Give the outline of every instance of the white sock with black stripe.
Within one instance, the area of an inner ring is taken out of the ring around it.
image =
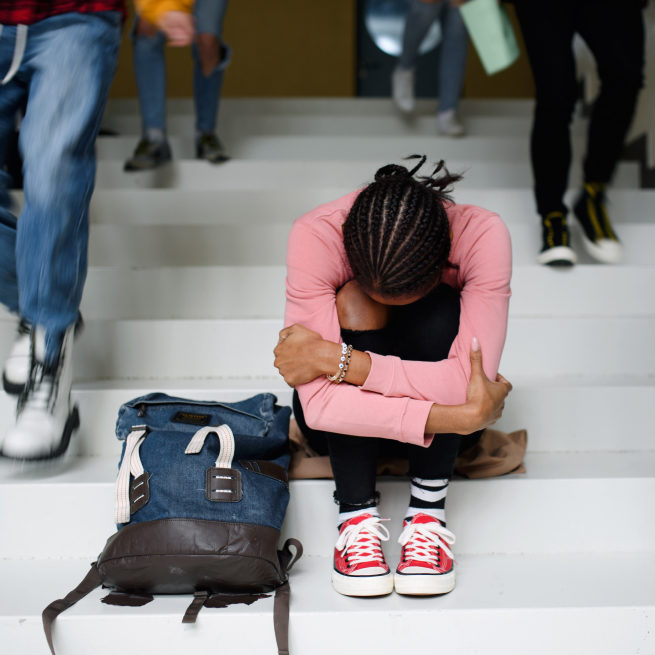
[[[446,521],[445,506],[446,497],[448,491],[449,479],[434,479],[412,478],[411,483],[411,493],[409,505],[405,517],[408,519],[419,513],[427,514],[438,519],[445,525]]]
[[[373,516],[379,516],[377,507],[374,504],[373,506],[361,508],[349,511],[340,511],[338,516],[337,523],[338,528],[346,521],[361,515],[364,514],[369,514]]]

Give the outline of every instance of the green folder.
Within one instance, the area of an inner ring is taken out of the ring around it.
[[[488,75],[496,73],[510,66],[519,57],[519,49],[513,29],[505,8],[496,0],[470,0],[459,7],[461,14],[475,48]]]

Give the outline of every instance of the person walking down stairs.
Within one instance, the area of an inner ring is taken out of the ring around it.
[[[398,108],[405,113],[411,113],[415,108],[414,85],[414,72],[420,46],[430,27],[437,20],[441,21],[442,41],[440,47],[439,81],[437,122],[439,132],[446,136],[458,137],[465,135],[465,130],[457,115],[461,91],[466,69],[468,45],[468,34],[458,7],[465,0],[410,0],[403,38],[402,51],[392,77],[392,96]]]
[[[313,210],[295,222],[288,241],[286,322],[275,350],[275,364],[287,383],[296,388],[293,403],[297,422],[313,450],[330,457],[339,512],[332,581],[337,592],[352,596],[376,596],[396,592],[411,595],[447,593],[455,587],[453,534],[446,526],[445,501],[459,447],[474,445],[482,429],[498,419],[512,385],[496,374],[505,339],[510,290],[511,250],[508,230],[497,215],[477,207],[453,204],[446,191],[460,176],[450,175],[440,164],[433,175],[424,180],[414,178],[426,157],[412,170],[392,164],[381,168],[367,187]],[[377,510],[376,461],[379,454],[401,455],[409,459],[410,497],[403,524],[401,560],[394,574],[387,563],[381,546],[390,536]]]
[[[193,4],[196,34],[192,49],[194,61],[193,68],[193,77],[195,112],[195,147],[196,157],[217,164],[229,160],[224,147],[216,133],[216,126],[224,72],[231,60],[231,49],[222,40],[223,21],[229,0],[196,0]],[[142,136],[133,154],[125,163],[124,171],[136,171],[155,168],[171,160],[171,151],[166,132],[166,87],[165,38],[160,30],[143,16],[138,15],[132,33],[134,70],[137,84],[142,122]],[[146,0],[146,6],[156,0]]]
[[[601,83],[600,93],[594,103],[590,116],[582,187],[573,206],[573,212],[581,228],[582,245],[590,256],[601,263],[616,264],[623,260],[623,247],[611,224],[607,209],[606,192],[622,151],[643,82],[644,44],[643,3],[638,0],[620,3],[603,0],[553,0],[549,2],[535,2],[531,0],[513,0],[524,37],[536,87],[536,101],[531,140],[531,154],[537,209],[542,221],[543,246],[536,260],[541,264],[570,266],[576,263],[577,257],[572,245],[567,220],[568,209],[562,198],[567,188],[571,156],[570,125],[578,91],[572,42],[576,32],[583,38],[595,58]]]
[[[20,132],[20,149],[23,160],[25,203],[18,221],[12,212],[6,173],[0,169],[0,301],[20,318],[17,334],[2,375],[5,391],[18,395],[16,422],[2,438],[0,447],[3,456],[27,460],[52,458],[64,453],[80,419],[71,399],[73,339],[80,318],[79,307],[87,270],[88,216],[95,175],[95,142],[116,65],[125,8],[122,0],[70,0],[59,2],[35,2],[31,0],[0,0],[0,143],[3,149],[14,129],[17,109],[26,106]],[[192,28],[189,16],[180,21]]]

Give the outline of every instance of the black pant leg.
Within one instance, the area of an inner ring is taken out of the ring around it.
[[[450,478],[458,452],[464,447],[469,447],[477,441],[480,433],[464,437],[452,434],[437,435],[428,449],[389,440],[354,436],[314,430],[307,426],[298,396],[294,392],[294,413],[299,426],[312,448],[320,454],[329,454],[336,485],[335,499],[344,504],[353,505],[365,504],[375,497],[376,468],[378,455],[408,457],[411,477],[435,478]],[[341,338],[359,350],[395,355],[407,360],[436,361],[446,358],[459,329],[460,300],[459,293],[448,285],[439,285],[434,291],[411,305],[394,307],[389,326],[383,330],[359,332],[344,330]]]
[[[415,303],[399,309],[393,316],[392,323],[396,351],[402,359],[424,361],[438,361],[447,358],[453,342],[459,330],[460,296],[456,290],[446,285],[439,285],[434,291]],[[412,445],[407,446],[410,476],[428,479],[449,479],[452,475],[457,455],[461,450],[476,444],[481,432],[466,437],[456,434],[437,434],[428,448]]]
[[[595,57],[601,84],[600,92],[594,103],[589,123],[587,153],[584,164],[585,181],[606,183],[610,181],[623,149],[625,139],[633,118],[640,89],[643,85],[644,49],[644,34],[643,13],[638,2],[632,1],[616,3],[605,0],[579,0],[576,18],[576,29],[583,38]]]
[[[336,487],[335,500],[341,504],[354,506],[370,504],[376,497],[376,472],[381,443],[390,440],[355,436],[315,430],[307,426],[297,392],[294,392],[293,403],[294,414],[301,430],[307,439],[310,446],[321,455],[329,455]],[[342,339],[358,350],[375,352],[381,354],[394,354],[388,329],[361,331],[342,330]]]
[[[544,215],[553,211],[567,211],[562,199],[567,188],[572,154],[570,134],[570,124],[577,96],[577,84],[575,72],[575,62],[572,45],[574,36],[573,7],[578,0],[516,0],[515,5],[534,79],[536,103],[530,145],[535,194],[538,214]]]

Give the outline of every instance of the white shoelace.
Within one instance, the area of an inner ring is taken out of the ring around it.
[[[407,524],[397,541],[405,548],[404,559],[432,563],[436,562],[439,547],[453,560],[454,556],[449,546],[455,544],[455,535],[445,527],[436,522],[429,523]]]
[[[389,541],[389,533],[386,527],[381,525],[381,521],[386,520],[379,517],[370,517],[356,524],[350,524],[340,533],[336,545],[336,549],[348,554],[348,564],[353,565],[369,562],[373,560],[379,561],[381,565],[385,563],[380,541]]]

